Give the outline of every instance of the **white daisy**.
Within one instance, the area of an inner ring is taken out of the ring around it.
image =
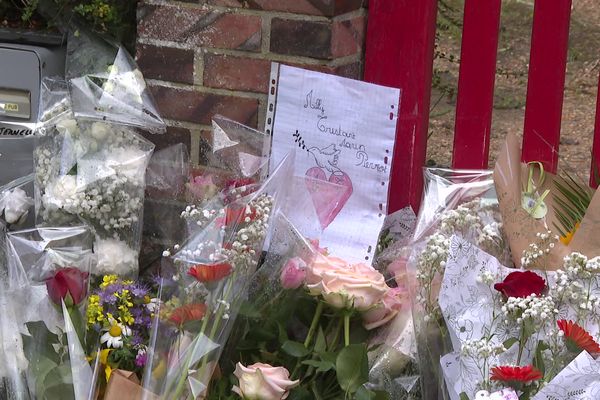
[[[148,296],[148,299],[145,299],[145,305],[149,312],[154,313],[158,310],[160,303],[160,299],[158,298],[149,298]]]
[[[102,344],[106,344],[107,348],[121,348],[123,345],[123,341],[124,337],[131,336],[132,332],[128,326],[118,323],[114,320],[111,320],[111,326],[102,336],[100,340]]]

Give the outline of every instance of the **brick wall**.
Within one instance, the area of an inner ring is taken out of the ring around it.
[[[203,140],[209,133],[211,116],[218,113],[259,129],[263,129],[267,100],[267,92],[271,60],[283,63],[359,79],[362,75],[364,39],[366,28],[366,10],[363,6],[364,0],[206,0],[186,1],[152,0],[142,2],[138,9],[138,37],[136,58],[148,82],[162,115],[170,126],[167,135],[153,138],[159,148],[173,143],[184,142],[189,146],[192,160],[197,163],[201,160]]]

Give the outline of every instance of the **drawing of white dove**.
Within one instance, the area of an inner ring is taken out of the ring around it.
[[[338,172],[341,170],[337,167],[339,156],[341,150],[337,149],[334,144],[332,144],[322,149],[318,149],[317,147],[308,148],[308,152],[314,156],[316,163],[319,167],[324,169],[331,173]]]

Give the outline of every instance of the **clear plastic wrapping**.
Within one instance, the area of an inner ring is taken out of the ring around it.
[[[272,216],[276,214],[287,189],[293,163],[293,155],[287,157],[267,181],[251,193],[247,193],[247,188],[232,189],[233,201],[215,208],[208,206],[199,210],[204,220],[182,245],[174,246],[172,255],[164,259],[161,273],[165,281],[161,299],[160,320],[154,330],[153,336],[154,342],[143,380],[143,387],[165,399],[178,399],[184,395],[198,397],[205,393],[242,302],[246,297],[248,283],[258,264],[265,242],[269,236],[269,227]]]
[[[137,275],[138,257],[141,238],[146,168],[152,153],[154,145],[136,133],[131,127],[113,124],[72,119],[65,116],[55,121],[55,125],[44,127],[44,134],[38,137],[34,157],[35,164],[36,208],[38,219],[42,225],[66,226],[85,222],[93,228],[97,238],[95,246],[99,261],[94,274],[114,273],[121,275]]]
[[[66,228],[41,228],[9,233],[7,238],[8,272],[7,284],[2,290],[2,305],[7,312],[3,314],[2,342],[7,370],[4,378],[15,398],[57,400],[67,399],[86,400],[92,383],[92,372],[87,361],[85,351],[85,311],[89,282],[89,274],[95,261],[92,249],[92,233],[85,227]]]
[[[142,75],[135,62],[122,45],[114,43],[103,37],[76,26],[72,26],[69,32],[67,51],[66,78],[68,83],[74,117],[90,120],[102,121],[107,120],[124,125],[136,127],[158,133],[164,132],[166,127],[155,105]]]
[[[422,378],[423,398],[429,400],[446,399],[447,394],[440,368],[440,358],[451,350],[448,332],[438,302],[439,291],[449,251],[450,239],[453,235],[458,235],[480,247],[506,264],[510,265],[511,256],[504,234],[492,177],[492,171],[466,171],[442,169],[425,169],[425,192],[418,218],[407,269],[409,279],[415,279],[409,286],[413,300],[413,315],[417,339]]]

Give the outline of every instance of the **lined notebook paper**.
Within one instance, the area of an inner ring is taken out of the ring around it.
[[[387,210],[388,187],[391,169],[400,96],[400,90],[335,76],[277,64],[273,64],[266,128],[267,132],[272,134],[271,169],[292,149],[296,149],[295,175],[308,177],[305,184],[313,186],[315,181],[327,181],[338,185],[340,196],[323,196],[323,191],[314,191],[312,198],[323,230],[321,245],[328,248],[330,253],[352,262],[372,262],[378,238]]]

